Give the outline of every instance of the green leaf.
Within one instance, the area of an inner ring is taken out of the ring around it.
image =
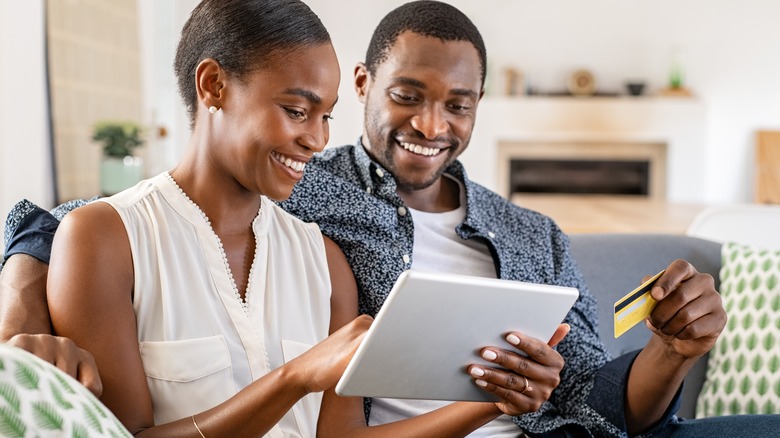
[[[771,400],[767,400],[764,405],[762,414],[776,414],[777,412],[775,407],[775,403]]]
[[[38,373],[34,369],[28,365],[24,363],[15,360],[16,369],[14,374],[18,384],[24,388],[29,389],[38,389],[39,377]]]
[[[758,320],[758,324],[759,328],[764,329],[768,326],[770,322],[770,318],[768,314],[766,313],[762,313],[759,318]]]
[[[756,334],[752,333],[748,336],[746,344],[749,350],[754,350],[756,346],[758,343],[758,338]],[[750,326],[749,324],[745,324],[745,328],[749,328]],[[746,315],[746,320],[748,319],[749,315]]]
[[[759,310],[763,308],[766,303],[766,296],[763,294],[758,294],[755,299],[754,302],[754,307]]]
[[[76,392],[71,386],[69,382],[59,373],[54,373],[55,378],[58,380],[62,389],[69,394],[76,394]]]
[[[766,285],[769,290],[774,290],[777,285],[777,278],[775,274],[773,273],[767,278]]]
[[[752,383],[750,379],[750,377],[746,376],[741,380],[739,389],[742,394],[745,395],[749,393],[752,387]]]
[[[744,315],[744,319],[743,320],[742,325],[745,329],[749,329],[752,327],[753,323],[753,316],[749,313],[748,313]],[[750,346],[751,350],[754,346]]]
[[[90,396],[89,400],[92,406],[100,417],[105,418],[103,419],[108,418],[108,415],[106,414],[106,410],[105,406],[101,404],[98,400]]]
[[[768,379],[764,376],[763,376],[757,381],[756,386],[756,390],[758,394],[763,396],[764,395],[769,391],[770,387]]]
[[[763,338],[764,349],[768,351],[772,351],[776,346],[776,341],[772,333],[770,332]]]
[[[75,424],[72,424],[72,433],[71,438],[89,438],[89,435],[87,430],[85,426],[81,424],[77,423],[73,423]]]
[[[779,356],[772,356],[769,360],[768,365],[768,369],[769,369],[771,373],[773,373],[777,372],[780,367],[780,358],[777,357]]]
[[[23,438],[26,432],[26,426],[20,417],[13,411],[5,407],[0,407],[0,435],[4,437],[13,438],[20,437],[18,438]]]
[[[82,403],[83,408],[87,422],[87,425],[93,430],[98,432],[102,434],[103,433],[103,429],[99,419],[93,408],[88,404]]]
[[[6,382],[2,382],[0,385],[0,395],[16,413],[20,413],[20,399],[16,390],[10,383]]]
[[[750,399],[746,405],[745,408],[745,414],[758,414],[758,406],[755,400],[751,399]]]
[[[763,359],[759,354],[752,359],[751,364],[751,369],[755,372],[757,372],[761,370],[763,366]]]
[[[740,412],[741,410],[741,403],[737,400],[732,400],[729,404],[729,408],[730,414],[735,414]]]
[[[73,408],[73,405],[67,400],[62,391],[52,380],[50,386],[52,395],[55,401],[61,408],[65,410],[69,410]]]
[[[49,430],[63,430],[63,420],[62,416],[58,414],[56,405],[46,401],[42,401],[40,402],[34,402],[32,405],[33,415],[35,419],[37,426],[42,429]]]

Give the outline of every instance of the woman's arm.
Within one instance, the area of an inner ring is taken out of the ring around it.
[[[103,203],[96,203],[73,212],[65,218],[55,238],[48,283],[48,297],[52,323],[56,333],[71,338],[94,355],[104,384],[102,400],[132,433],[153,436],[180,436],[201,437],[190,417],[155,427],[151,399],[139,351],[134,309],[132,305],[133,269],[130,247],[122,221],[112,207]],[[365,319],[355,322],[294,360],[259,379],[225,402],[193,417],[205,436],[259,436],[270,430],[289,409],[304,395],[333,385],[357,345],[368,324]]]

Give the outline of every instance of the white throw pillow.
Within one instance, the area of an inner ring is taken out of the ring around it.
[[[763,250],[735,243],[725,243],[722,248],[722,267],[720,273],[720,290],[729,320],[713,349],[710,353],[705,382],[697,401],[696,418],[740,414],[780,414],[780,315],[780,251]]]
[[[5,437],[128,437],[132,437],[129,433],[109,410],[85,387],[54,366],[21,349],[0,343],[0,436]]]

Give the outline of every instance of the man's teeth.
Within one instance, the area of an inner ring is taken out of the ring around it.
[[[305,163],[298,161],[293,160],[290,158],[276,152],[271,152],[271,156],[279,162],[292,169],[298,172],[302,172],[305,167]]]
[[[429,148],[417,145],[411,143],[401,142],[401,146],[405,149],[413,153],[425,156],[433,156],[438,154],[443,150],[438,148]]]

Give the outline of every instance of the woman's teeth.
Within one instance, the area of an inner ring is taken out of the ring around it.
[[[298,172],[302,172],[304,169],[306,164],[303,162],[293,160],[290,158],[276,152],[271,151],[271,156],[279,162],[292,169]]]
[[[443,150],[438,148],[431,148],[425,147],[418,145],[412,144],[412,143],[400,142],[401,146],[405,149],[416,154],[426,156],[433,156],[438,154]]]

